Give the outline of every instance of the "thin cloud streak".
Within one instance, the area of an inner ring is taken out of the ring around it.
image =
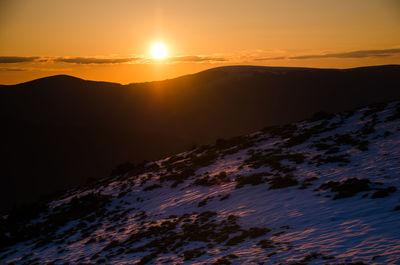
[[[15,56],[0,56],[0,63],[6,64],[19,63],[28,63],[32,62],[37,63],[46,63],[59,62],[75,64],[119,64],[135,62],[140,60],[141,58],[132,57],[120,58],[114,58],[112,57],[108,58],[98,57],[100,58],[94,57],[43,57],[33,56],[29,57]]]
[[[30,57],[12,56],[0,56],[0,63],[8,64],[9,63],[19,63],[28,62],[32,62],[40,58],[38,57]]]
[[[253,59],[256,61],[260,61],[273,60],[283,60],[287,58],[288,57],[282,56],[278,56],[280,57],[271,57],[257,58]]]
[[[171,62],[224,62],[229,60],[226,58],[220,57],[206,56],[188,55],[186,56],[177,56],[168,58],[168,61]]]
[[[141,58],[100,58],[80,57],[67,58],[65,57],[59,57],[52,60],[55,62],[73,63],[76,64],[119,64],[133,62],[138,60]]]
[[[358,58],[379,57],[386,57],[394,55],[400,53],[400,49],[383,49],[381,50],[361,50],[348,52],[338,53],[318,54],[314,54],[288,57],[288,59],[296,59],[294,60],[302,59],[306,59],[327,58],[339,58],[343,59]]]
[[[14,72],[27,71],[26,69],[20,68],[0,68],[0,71],[9,71]]]

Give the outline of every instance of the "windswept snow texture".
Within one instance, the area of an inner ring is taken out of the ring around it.
[[[266,128],[250,135],[217,141],[214,146],[205,146],[158,161],[139,166],[126,174],[94,184],[86,190],[75,190],[31,213],[15,213],[2,220],[0,264],[298,264],[400,264],[400,119],[400,101],[386,104],[379,104],[336,115],[321,113],[315,115],[312,119],[284,126]]]

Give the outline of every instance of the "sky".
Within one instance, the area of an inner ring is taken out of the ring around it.
[[[329,68],[346,68],[371,65],[400,64],[400,0],[394,0],[228,0],[22,0],[0,0],[0,84],[13,84],[51,75],[65,74],[87,79],[124,83],[143,82],[167,79],[198,72],[206,69],[227,65],[291,66]],[[152,44],[162,42],[168,49],[168,57],[159,61],[151,57]]]

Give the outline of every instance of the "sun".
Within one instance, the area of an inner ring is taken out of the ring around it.
[[[167,55],[167,49],[165,45],[161,43],[157,43],[153,45],[152,48],[151,53],[152,51],[152,57],[155,59],[164,59]]]

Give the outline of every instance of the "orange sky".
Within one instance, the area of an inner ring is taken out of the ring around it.
[[[218,66],[237,64],[345,68],[358,66],[400,63],[400,0],[248,0],[201,0],[197,1],[177,0],[83,0],[0,0],[0,84],[11,84],[56,74],[66,74],[89,79],[128,83],[166,79]],[[169,58],[156,62],[150,58],[151,45],[156,42],[163,42],[168,48]]]

